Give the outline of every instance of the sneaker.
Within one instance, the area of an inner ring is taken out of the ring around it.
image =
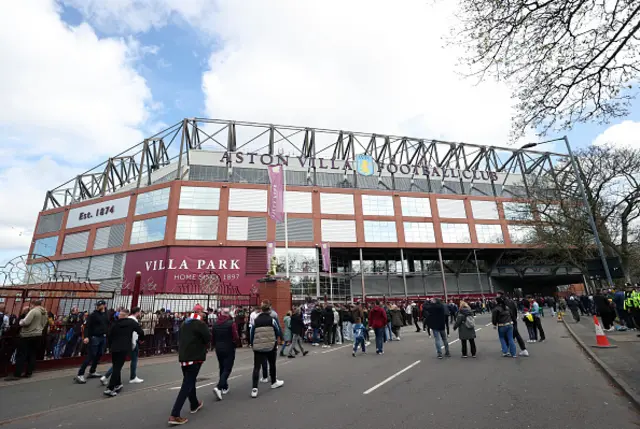
[[[80,375],[79,375],[74,378],[74,381],[79,384],[86,384],[86,380],[84,376]]]
[[[318,343],[312,343],[312,346],[317,346],[320,344]]]
[[[276,380],[276,382],[271,385],[271,389],[276,389],[284,385],[284,381],[280,380]]]
[[[89,373],[88,378],[98,378],[102,377],[102,374],[95,372],[93,373]]]
[[[443,359],[443,357],[440,353],[437,357],[439,359]]]
[[[517,355],[510,355],[510,357],[515,358],[517,358]]]
[[[175,417],[171,416],[168,421],[168,424],[172,426],[181,425],[186,424],[188,421],[188,419],[181,417]]]
[[[304,351],[303,354],[303,356],[308,356],[306,355],[310,352],[308,351]]]
[[[144,380],[137,377],[134,377],[136,378],[130,380],[129,383],[132,384],[139,384],[144,382]]]
[[[118,395],[115,391],[107,389],[102,393],[106,396],[111,397],[116,397]]]
[[[445,357],[450,358],[451,356],[451,354],[450,353],[446,353],[445,356]]]
[[[217,398],[218,401],[222,400],[222,391],[217,387],[216,386],[213,390],[214,393]]]
[[[528,351],[525,349],[526,350],[522,350],[519,354],[519,355],[524,357],[528,357],[529,355]]]
[[[510,357],[511,355],[507,353],[502,353],[502,357]]]
[[[537,342],[542,343],[546,341],[546,339],[542,339]]]
[[[341,345],[344,343],[340,342],[336,342],[336,345]]]
[[[295,355],[288,355],[287,357],[290,359],[292,359],[296,357]]]
[[[356,353],[354,351],[352,354],[353,357],[356,357]]]
[[[477,356],[476,355],[472,355],[472,358],[477,358]]]
[[[263,378],[259,381],[263,383],[267,383],[269,382],[269,378]]]
[[[229,392],[229,388],[225,389],[222,389],[222,393],[223,395],[227,395]]]
[[[203,401],[199,401],[198,407],[195,409],[190,411],[191,414],[196,414],[201,408],[202,410],[203,405],[204,405]]]
[[[366,347],[370,346],[371,342],[370,341],[366,341],[368,342],[365,342],[365,346],[368,346]]]
[[[116,392],[120,392],[122,390],[123,386],[122,384],[115,386],[113,390]]]
[[[462,355],[462,358],[468,358],[468,356],[466,355]]]
[[[258,396],[258,390],[257,388],[253,388],[251,392],[251,397],[253,398],[257,398]]]
[[[401,337],[397,337],[396,340],[396,341],[400,341],[401,339]]]
[[[100,379],[101,384],[106,387],[108,385],[109,379],[107,377],[103,376]]]

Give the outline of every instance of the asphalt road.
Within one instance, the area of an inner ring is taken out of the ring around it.
[[[190,418],[189,426],[201,425],[239,428],[274,427],[281,429],[298,429],[301,425],[350,429],[354,427],[385,427],[416,428],[421,427],[494,429],[498,427],[597,428],[637,429],[640,416],[624,396],[607,381],[568,336],[564,327],[549,317],[544,322],[548,342],[529,346],[531,357],[514,359],[501,357],[496,331],[486,325],[488,317],[478,317],[478,359],[461,359],[457,332],[450,336],[452,359],[436,360],[434,342],[424,333],[417,333],[406,327],[401,341],[386,344],[384,356],[375,356],[375,348],[369,348],[369,355],[352,358],[350,345],[325,349],[314,347],[308,357],[278,360],[278,377],[286,382],[282,389],[272,390],[262,383],[258,399],[250,399],[252,354],[249,350],[240,350],[230,382],[231,390],[222,402],[216,402],[211,390],[216,380],[217,362],[211,356],[202,368],[198,394],[206,405],[198,414],[191,416],[186,405],[182,415]],[[0,427],[16,429],[41,429],[75,427],[107,428],[122,427],[150,428],[165,427],[181,379],[180,370],[176,363],[166,362],[141,366],[139,373],[146,383],[133,386],[126,384],[122,394],[115,398],[104,398],[98,380],[91,380],[87,385],[73,385],[69,375],[10,386],[0,385]]]

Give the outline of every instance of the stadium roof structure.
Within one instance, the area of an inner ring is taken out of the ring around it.
[[[237,152],[344,160],[354,160],[358,154],[369,154],[377,163],[392,164],[424,165],[447,169],[470,170],[501,173],[499,186],[514,197],[531,197],[529,189],[536,187],[552,188],[573,183],[573,172],[566,154],[514,148],[490,146],[393,135],[215,119],[191,118],[182,120],[47,192],[43,210],[57,208],[156,183],[188,178],[191,155],[198,151]],[[233,175],[229,176],[218,181],[233,181]],[[309,184],[314,184],[312,177],[308,174]],[[414,181],[412,176],[410,182],[413,187]]]

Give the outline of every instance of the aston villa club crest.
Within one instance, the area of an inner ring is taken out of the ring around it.
[[[372,176],[375,172],[375,164],[372,156],[367,154],[360,154],[356,156],[356,169],[358,173],[363,176]]]

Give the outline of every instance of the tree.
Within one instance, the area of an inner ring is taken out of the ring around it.
[[[605,146],[591,146],[576,153],[581,169],[591,211],[596,221],[598,233],[608,256],[615,256],[619,258],[627,281],[631,281],[640,263],[640,150]],[[598,256],[591,227],[573,174],[557,174],[555,178],[545,178],[549,186],[531,188],[531,200],[539,202],[532,206],[535,220],[531,223],[535,232],[529,236],[529,243],[539,246],[541,252],[549,257],[553,256],[580,269],[586,274],[586,260]],[[549,189],[551,185],[557,194],[549,199]],[[522,211],[522,219],[531,213]]]
[[[453,29],[451,43],[463,46],[466,51],[461,63],[469,67],[468,75],[485,79],[488,75],[509,82],[513,88],[513,95],[518,101],[513,125],[514,137],[520,137],[530,126],[544,134],[550,130],[569,129],[576,123],[596,120],[602,122],[627,115],[630,102],[635,96],[632,83],[640,76],[640,0],[511,0],[507,1],[489,0],[461,0],[460,5],[460,26]]]

